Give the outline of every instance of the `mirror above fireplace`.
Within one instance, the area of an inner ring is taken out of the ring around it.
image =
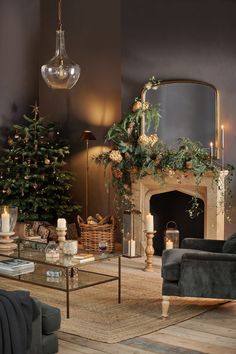
[[[219,155],[218,146],[219,137],[218,94],[217,90],[213,85],[201,81],[187,80],[163,80],[157,85],[150,86],[145,85],[141,95],[142,101],[146,101],[159,108],[161,116],[160,122],[157,134],[165,143],[170,144],[174,142],[178,138],[187,137],[194,141],[200,141],[204,147],[209,148],[209,143],[213,142],[216,149],[217,156]],[[144,132],[148,134],[153,133],[153,126]]]

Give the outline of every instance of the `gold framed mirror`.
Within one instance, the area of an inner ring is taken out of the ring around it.
[[[141,99],[142,103],[148,101],[151,105],[159,107],[161,118],[157,134],[165,143],[169,144],[173,143],[176,139],[183,137],[187,137],[194,141],[200,141],[203,147],[209,148],[210,142],[214,142],[215,153],[215,157],[219,158],[219,95],[216,87],[206,82],[194,80],[167,80],[159,81],[151,80],[144,85],[141,94]],[[145,125],[145,114],[143,112],[141,124],[141,133],[151,134],[154,131],[152,126],[148,131]]]

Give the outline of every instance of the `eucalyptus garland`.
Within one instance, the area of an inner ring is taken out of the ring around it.
[[[204,175],[211,172],[212,179],[213,183],[217,183],[221,169],[215,160],[210,159],[208,151],[202,146],[200,142],[195,142],[186,137],[179,138],[173,146],[169,146],[159,139],[157,134],[160,118],[159,109],[151,105],[147,102],[141,102],[138,97],[134,103],[131,110],[119,123],[115,123],[109,130],[106,136],[106,140],[111,146],[110,151],[98,155],[95,159],[98,164],[111,167],[112,175],[112,183],[121,202],[121,206],[128,208],[136,207],[132,203],[132,183],[148,175],[150,175],[159,182],[164,183],[167,176],[177,176],[177,181],[181,182],[181,177],[188,177],[190,171],[195,178],[196,184],[196,192],[192,199],[191,205],[186,210],[190,218],[194,218],[199,215],[202,211],[199,206],[198,199],[198,188]],[[154,126],[154,133],[149,135],[144,134],[140,135],[140,123],[142,114],[145,114],[147,124]],[[224,168],[229,171],[228,175],[225,180],[228,203],[231,196],[230,184],[232,180],[233,166],[228,165]]]

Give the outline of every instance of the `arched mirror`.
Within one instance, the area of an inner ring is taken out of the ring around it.
[[[209,143],[213,142],[216,148],[216,155],[218,156],[219,127],[218,108],[218,93],[216,89],[213,85],[201,81],[183,80],[170,80],[166,81],[161,81],[158,85],[154,84],[150,85],[145,85],[141,95],[142,101],[147,101],[153,105],[159,107],[161,117],[158,132],[159,137],[166,143],[171,144],[178,138],[187,137],[194,141],[200,141],[204,147],[209,148]],[[153,127],[150,127],[148,131],[144,131],[148,134],[153,132]]]

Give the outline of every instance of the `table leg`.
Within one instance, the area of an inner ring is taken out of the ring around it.
[[[69,309],[69,270],[67,267],[66,272],[66,302],[67,314],[67,318],[71,317],[70,316]]]
[[[121,303],[121,256],[119,256],[118,259],[118,303]]]

